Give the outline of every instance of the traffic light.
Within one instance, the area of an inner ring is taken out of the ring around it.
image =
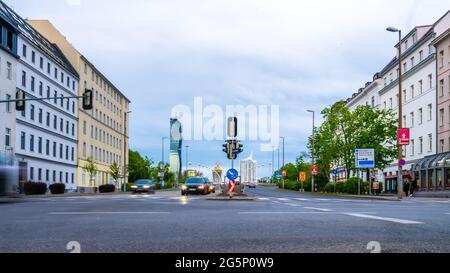
[[[93,108],[93,91],[91,90],[86,89],[83,95],[83,102],[82,108],[85,110],[92,110]]]
[[[229,143],[223,145],[223,148],[224,146],[223,152],[227,154],[228,154],[228,144]]]
[[[26,106],[25,99],[24,101],[26,94],[25,96],[25,92],[21,90],[20,90],[16,92],[16,99],[19,101],[16,101],[16,110],[19,111],[25,111]]]
[[[239,143],[241,142],[236,142],[235,145],[234,149],[234,153],[237,155],[243,152],[243,144]]]

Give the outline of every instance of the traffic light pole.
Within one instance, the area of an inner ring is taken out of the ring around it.
[[[22,99],[4,100],[0,100],[0,103],[12,103],[24,101],[40,101],[45,100],[66,99],[79,99],[84,97],[82,96],[72,96],[70,97],[55,97],[37,98]]]

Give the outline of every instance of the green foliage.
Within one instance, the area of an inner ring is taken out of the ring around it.
[[[327,183],[324,187],[324,192],[329,193],[334,193],[335,189],[335,184],[333,183]]]
[[[65,192],[65,184],[63,183],[54,183],[49,186],[49,191],[50,189],[51,194],[64,194]]]
[[[374,148],[376,151],[376,167],[382,169],[390,162],[395,159],[397,150],[396,141],[397,121],[392,111],[373,109],[369,106],[359,106],[352,112],[346,107],[345,102],[339,101],[329,108],[325,108],[322,112],[324,120],[320,127],[315,128],[315,137],[310,139],[308,147],[312,151],[313,141],[316,158],[316,162],[320,171],[324,176],[328,176],[330,172],[330,164],[335,163],[346,168],[348,178],[351,170],[355,170],[354,161],[354,150],[357,148]]]
[[[102,193],[110,193],[115,192],[115,185],[106,184],[104,185],[99,186],[99,192]]]
[[[41,195],[46,193],[47,191],[47,185],[46,183],[38,182],[28,182],[23,184],[23,190],[26,196],[27,195]]]
[[[120,168],[116,162],[114,161],[112,165],[110,165],[109,170],[109,172],[111,176],[114,180],[116,183],[117,181],[120,176]]]
[[[87,163],[85,164],[84,168],[89,175],[91,184],[93,180],[96,175],[97,171],[98,170],[96,165],[92,157],[90,157],[87,159]]]
[[[141,156],[139,152],[131,150],[129,150],[129,161],[127,169],[129,182],[134,183],[136,180],[141,179],[151,179],[152,168],[153,161],[152,161],[146,157],[145,158]]]
[[[345,193],[354,194],[358,194],[358,191],[360,185],[362,190],[363,188],[363,182],[361,179],[354,177],[353,177],[349,179],[344,183],[344,191]]]
[[[345,182],[337,182],[336,185],[336,193],[345,193]]]

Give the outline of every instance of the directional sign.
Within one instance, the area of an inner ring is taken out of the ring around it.
[[[312,168],[312,172],[311,170],[312,175],[314,175],[314,176],[318,174],[319,171],[318,166],[313,166]]]
[[[306,173],[304,172],[300,172],[299,175],[299,179],[301,182],[305,182],[306,180]]]
[[[336,164],[331,164],[330,169],[332,174],[335,175],[336,175],[338,171],[336,170],[338,169]]]
[[[281,179],[283,177],[282,172],[277,172],[276,174],[276,178],[279,179]]]
[[[374,169],[375,167],[375,150],[373,149],[356,149],[355,152],[355,167],[359,169]]]
[[[408,128],[400,128],[398,131],[398,144],[401,145],[409,145],[410,143],[410,129]]]
[[[228,190],[227,188],[228,193],[234,193],[235,191],[236,182],[233,180],[229,182],[228,185]]]
[[[238,171],[235,169],[231,169],[227,171],[226,175],[228,179],[232,181],[236,180],[239,176]]]
[[[285,170],[282,171],[282,176],[285,177],[287,176],[287,171]]]

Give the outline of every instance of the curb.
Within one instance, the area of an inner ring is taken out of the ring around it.
[[[356,195],[335,194],[314,193],[306,193],[306,195],[323,197],[327,197],[348,198],[358,199],[371,200],[392,201],[402,201],[397,198],[398,197],[380,196],[376,196],[360,195],[362,196]],[[295,193],[304,194],[296,191],[294,191],[283,189],[276,188],[275,190]]]
[[[231,198],[228,196],[223,196],[215,195],[217,196],[208,197],[207,200],[220,201],[254,201],[255,199],[254,197],[246,196],[235,196]]]

